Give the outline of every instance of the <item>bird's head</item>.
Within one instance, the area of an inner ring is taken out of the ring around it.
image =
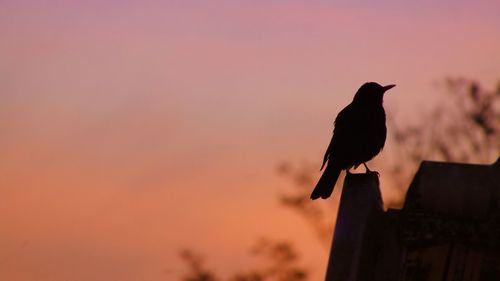
[[[380,84],[373,82],[369,82],[364,84],[360,87],[355,95],[353,100],[354,102],[371,103],[382,103],[383,99],[384,93],[395,86],[393,84],[385,86],[381,86]]]

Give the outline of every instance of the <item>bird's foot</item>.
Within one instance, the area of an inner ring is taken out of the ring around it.
[[[370,170],[366,164],[367,163],[363,163],[364,166],[366,170],[366,174],[368,174],[375,173],[379,178],[380,174],[376,171],[374,171]]]

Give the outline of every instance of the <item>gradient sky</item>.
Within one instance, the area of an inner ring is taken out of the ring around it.
[[[217,1],[43,1],[0,1],[0,231],[0,280],[22,280],[178,280],[183,271],[177,252],[184,247],[193,247],[208,257],[210,266],[224,274],[253,262],[247,258],[247,250],[259,236],[292,240],[304,254],[304,264],[319,274],[324,271],[326,255],[305,222],[277,204],[277,194],[290,183],[276,176],[276,166],[283,161],[319,163],[330,136],[331,124],[337,112],[348,103],[361,83],[369,80],[398,85],[386,99],[386,107],[401,119],[411,121],[419,110],[437,103],[435,82],[449,76],[463,76],[477,79],[491,88],[500,76],[500,3],[495,1],[316,1]],[[333,204],[333,200],[317,204]]]

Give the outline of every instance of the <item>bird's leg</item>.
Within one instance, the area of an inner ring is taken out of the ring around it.
[[[366,174],[371,173],[376,173],[378,175],[380,174],[376,171],[371,171],[368,167],[364,161],[363,164],[366,170]]]
[[[366,173],[372,172],[368,167],[365,162],[361,163],[363,164],[366,170]]]

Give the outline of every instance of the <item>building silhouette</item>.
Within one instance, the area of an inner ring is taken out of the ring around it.
[[[446,281],[500,281],[500,157],[493,165],[480,165],[424,161],[420,166],[407,192],[405,203],[402,209],[384,211],[379,187],[378,176],[374,174],[349,174],[345,179],[326,277],[327,281]]]

